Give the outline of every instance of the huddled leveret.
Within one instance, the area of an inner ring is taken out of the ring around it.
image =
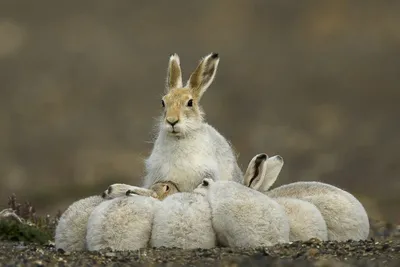
[[[215,232],[212,226],[211,213],[210,205],[203,195],[193,192],[179,192],[166,197],[156,208],[154,217],[150,242],[150,247],[173,247],[185,249],[193,249],[200,248],[207,249],[215,247],[217,242]]]
[[[55,234],[55,245],[57,249],[62,249],[66,251],[80,251],[88,249],[88,245],[86,242],[86,237],[88,233],[88,225],[89,217],[92,216],[89,238],[89,248],[98,248],[108,241],[104,241],[95,233],[100,233],[103,223],[114,216],[117,218],[119,211],[124,210],[119,208],[130,201],[137,202],[132,199],[128,200],[126,196],[141,196],[136,200],[142,203],[153,203],[155,199],[163,200],[168,194],[178,192],[173,183],[166,182],[154,184],[150,189],[148,189],[121,184],[132,189],[133,191],[128,190],[122,193],[122,191],[113,191],[113,189],[122,188],[122,186],[118,187],[110,187],[100,196],[93,196],[78,200],[71,204],[62,215],[56,227]],[[139,212],[140,207],[131,212]],[[110,211],[110,214],[106,214],[102,211]],[[113,215],[112,209],[115,209],[116,214]],[[95,219],[100,218],[106,217],[109,219]],[[93,211],[97,216],[92,215]],[[135,208],[135,204],[130,206]],[[150,200],[145,200],[146,197]],[[152,205],[148,205],[152,208]],[[128,207],[125,205],[125,209]],[[115,242],[120,242],[116,240]]]
[[[273,200],[283,207],[289,220],[290,230],[289,241],[305,241],[313,238],[317,238],[323,241],[328,239],[327,225],[319,209],[312,203],[299,199],[291,197],[274,197]],[[271,186],[272,184],[268,185],[269,182],[274,182],[279,174],[283,166],[283,158],[278,155],[271,157],[263,153],[253,157],[244,176],[244,184],[253,189],[258,191],[262,187]]]
[[[170,194],[176,194],[178,191],[174,184],[169,182],[161,182],[154,185],[148,190],[152,192],[145,195],[140,195],[133,191],[128,190],[124,196],[119,196],[103,202],[95,208],[88,219],[86,239],[88,251],[93,251],[108,248],[119,251],[128,250],[134,250],[149,247],[153,228],[153,223],[159,209],[163,204],[162,200]]]
[[[205,178],[199,186],[193,191],[204,196],[210,204],[211,210],[212,225],[217,237],[218,243],[223,246],[236,247],[255,247],[268,246],[276,244],[289,242],[289,236],[290,228],[287,216],[283,208],[278,203],[268,196],[234,181],[215,181],[209,178]],[[266,161],[268,157],[260,157],[255,161],[250,161],[248,169],[255,169],[253,176],[256,180],[263,173],[264,169],[260,168]]]
[[[274,184],[284,163],[281,156],[279,159],[271,163],[276,171],[271,175],[266,176],[264,180],[251,187],[262,192],[270,197],[275,199],[282,198],[293,198],[302,200],[313,204],[318,208],[326,222],[329,240],[343,241],[352,240],[364,240],[368,238],[369,230],[369,221],[367,213],[362,204],[353,195],[346,191],[329,184],[320,182],[306,181],[295,182],[278,187],[269,191],[270,186]]]
[[[91,213],[98,205],[105,200],[100,196],[91,196],[86,198],[76,201],[69,206],[64,212],[61,216],[55,230],[55,245],[56,249],[62,249],[65,251],[82,251],[86,249],[85,237],[86,235],[86,228],[89,217]]]
[[[231,181],[215,181],[207,177],[195,191],[205,196],[210,204],[211,210],[212,226],[216,233],[218,242],[221,246],[236,247],[255,247],[270,246],[279,243],[285,243],[289,242],[289,224],[287,216],[283,208],[274,200],[259,192],[246,187],[239,183]]]

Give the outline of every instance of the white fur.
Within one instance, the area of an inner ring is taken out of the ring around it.
[[[321,240],[327,240],[327,227],[324,219],[317,207],[309,202],[293,198],[274,198],[275,201],[283,207],[288,217],[290,226],[290,241],[304,240],[308,240],[311,238],[317,238]],[[245,185],[259,191],[264,188],[267,188],[274,183],[283,166],[283,158],[278,155],[271,157],[263,153],[253,157],[249,164],[244,176],[244,181]]]
[[[329,240],[345,241],[350,239],[353,240],[364,240],[368,238],[370,226],[368,216],[364,207],[352,194],[329,184],[318,182],[297,182],[281,186],[270,191],[267,191],[271,185],[275,182],[283,165],[283,160],[280,156],[281,161],[277,160],[272,161],[266,165],[272,167],[272,172],[266,174],[259,190],[263,192],[267,195],[273,198],[278,198],[282,197],[289,198],[294,198],[310,202],[318,208],[323,217],[326,222]]]
[[[332,185],[319,182],[297,182],[281,186],[265,193],[267,195],[274,198],[281,197],[289,197],[304,200],[314,204],[320,211],[326,222],[329,240],[346,241],[350,239],[353,240],[364,240],[368,238],[370,226],[368,216],[363,206],[354,196],[347,192]]]
[[[213,127],[205,122],[201,115],[193,117],[186,117],[182,113],[178,123],[175,127],[183,134],[179,136],[170,135],[171,127],[172,126],[160,119],[159,131],[150,156],[145,162],[146,172],[147,174],[144,179],[144,187],[148,188],[156,182],[171,181],[175,183],[180,191],[187,192],[193,191],[196,187],[206,177],[223,180],[231,180],[242,182],[242,173],[237,163],[235,155],[228,141]],[[216,73],[219,59],[213,58],[211,53],[201,61],[194,73],[208,73],[212,68],[213,72],[204,78],[203,75],[192,75],[190,76],[203,77],[204,81],[200,82],[200,96],[211,85]],[[190,84],[190,78],[188,84]]]
[[[206,249],[215,247],[216,243],[216,238],[215,233],[212,227],[211,216],[211,210],[208,202],[202,195],[195,193],[189,193],[185,192],[171,195],[164,199],[155,211],[151,240],[151,247],[175,247],[185,249],[192,249],[201,248]]]
[[[93,196],[76,201],[70,205],[60,218],[55,231],[55,243],[56,249],[62,249],[66,251],[81,251],[86,249],[85,243],[86,229],[87,224],[89,216],[96,206],[100,204],[104,200],[99,196]]]
[[[119,197],[109,200],[104,201],[94,209],[88,220],[86,240],[88,250],[92,251],[106,248],[110,248],[114,250],[135,250],[147,247],[150,239],[155,207],[161,202],[153,197],[135,195],[129,196]]]
[[[328,236],[327,227],[326,223],[321,213],[317,207],[313,204],[309,202],[298,199],[292,198],[286,198],[281,197],[277,198],[272,198],[283,207],[287,215],[289,222],[290,226],[290,230],[289,241],[306,241],[312,238],[316,238],[322,241],[328,240]]]
[[[130,192],[135,193],[138,195],[153,197],[157,197],[157,196],[153,190],[130,185],[126,184],[117,183],[109,186],[108,189],[103,192],[102,197],[105,199],[112,199],[118,197],[125,196],[127,192],[128,191],[132,191]]]
[[[279,243],[284,243],[289,241],[289,226],[288,219],[284,210],[279,204],[267,196],[257,191],[253,190],[233,181],[214,181],[211,179],[204,179],[203,182],[195,191],[206,196],[211,206],[212,218],[212,224],[217,236],[218,241],[222,246],[239,247],[253,247],[270,246]]]

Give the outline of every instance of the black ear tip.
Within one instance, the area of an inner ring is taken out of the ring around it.
[[[263,153],[264,154],[260,154],[258,157],[257,155],[257,159],[262,161],[267,159],[267,154]]]
[[[131,194],[131,190],[127,190],[126,192],[126,196],[129,196]]]
[[[219,54],[217,53],[212,53],[211,57],[212,59],[216,59],[219,58]]]
[[[106,193],[104,191],[101,196],[103,197],[101,198],[105,198],[106,197]]]
[[[206,180],[203,180],[202,183],[203,186],[208,186],[209,184],[210,183]]]

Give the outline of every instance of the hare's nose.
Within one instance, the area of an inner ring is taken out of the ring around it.
[[[179,119],[168,118],[167,121],[171,126],[172,126],[176,125],[179,121]]]

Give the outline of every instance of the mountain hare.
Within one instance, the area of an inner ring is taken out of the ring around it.
[[[182,75],[179,56],[175,54],[170,56],[167,74],[166,92],[161,101],[163,112],[158,124],[158,134],[150,156],[145,162],[146,174],[143,187],[148,188],[156,182],[173,181],[181,192],[189,192],[194,190],[201,182],[204,177],[225,180],[233,180],[242,183],[243,175],[236,161],[236,156],[227,140],[214,128],[204,121],[204,113],[199,103],[202,96],[214,80],[219,62],[219,56],[215,53],[211,53],[202,59],[190,77],[186,85],[182,84]]]
[[[175,247],[185,249],[192,249],[201,248],[206,249],[216,247],[216,236],[212,226],[210,205],[203,195],[192,192],[181,192],[169,196],[162,201],[156,208],[153,223],[151,242],[151,247]]]
[[[212,225],[216,233],[218,242],[223,246],[238,247],[251,247],[268,246],[289,241],[289,224],[287,216],[284,210],[276,201],[261,193],[236,182],[230,181],[214,181],[206,177],[199,186],[193,191],[205,196],[210,203],[212,216]],[[249,167],[255,171],[250,178],[255,179],[262,175],[263,169],[259,167],[268,159],[266,157],[250,162]]]
[[[317,238],[323,241],[328,240],[327,225],[319,209],[312,203],[300,199],[285,197],[275,197],[274,200],[283,207],[288,217],[290,228],[289,241],[305,241],[313,238]],[[260,188],[269,187],[268,182],[271,182],[272,178],[277,176],[282,168],[283,159],[278,155],[270,158],[265,154],[258,154],[250,161],[249,166],[244,175],[244,181],[245,185],[256,190]]]
[[[101,196],[92,196],[76,201],[67,208],[67,209],[62,215],[56,227],[55,234],[55,245],[56,249],[62,249],[66,251],[82,251],[86,249],[85,243],[86,229],[88,219],[91,213],[103,200]]]
[[[279,159],[268,164],[276,165],[274,174],[266,176],[265,180],[257,183],[259,187],[254,188],[263,192],[274,199],[284,197],[295,198],[310,202],[318,208],[325,220],[327,227],[329,240],[343,241],[352,240],[364,240],[368,238],[369,230],[369,221],[368,216],[362,204],[351,194],[330,184],[318,182],[296,182],[281,186],[269,191],[267,191],[272,184],[276,181],[279,172],[283,165],[283,160],[280,156]]]
[[[145,192],[147,195],[138,195],[137,191],[133,191],[128,190],[125,194],[127,196],[113,196],[114,198],[104,201],[93,210],[88,220],[86,240],[88,250],[96,250],[103,249],[108,247],[114,250],[136,250],[142,248],[147,247],[150,240],[154,214],[155,209],[160,205],[160,201],[170,194],[178,192],[174,184],[166,182],[164,183],[158,183],[154,185],[147,191],[143,191],[139,188],[139,193]],[[132,187],[135,190],[138,188]]]

